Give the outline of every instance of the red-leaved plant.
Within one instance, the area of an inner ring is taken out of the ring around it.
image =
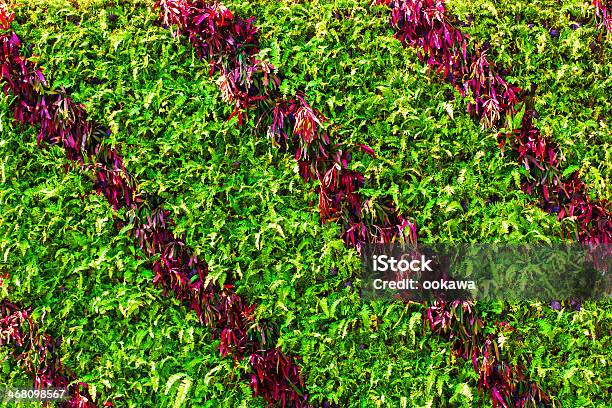
[[[483,126],[489,128],[512,120],[512,115],[524,111],[521,127],[510,134],[499,134],[500,147],[508,146],[517,154],[519,162],[530,171],[530,178],[524,182],[524,190],[530,193],[536,191],[541,199],[543,208],[557,214],[559,219],[569,218],[574,221],[575,228],[573,238],[584,243],[603,244],[612,243],[612,222],[609,203],[594,200],[589,197],[577,173],[564,180],[559,165],[561,161],[558,147],[548,138],[544,137],[531,121],[536,111],[527,106],[522,89],[505,81],[504,76],[492,61],[487,58],[488,50],[470,45],[467,36],[452,25],[447,16],[443,0],[378,0],[379,4],[389,5],[391,12],[391,24],[396,30],[395,36],[405,45],[417,48],[419,58],[450,82],[464,95],[473,97],[474,101],[467,104],[470,115],[479,119]],[[609,16],[602,5],[597,7],[602,15]]]
[[[550,398],[540,387],[537,383],[527,379],[525,373],[525,367],[507,362],[497,344],[497,339],[491,332],[487,333],[484,328],[491,324],[480,317],[474,307],[474,303],[469,301],[459,301],[447,302],[438,299],[432,306],[428,307],[424,320],[429,326],[431,331],[449,340],[454,340],[452,353],[466,360],[471,360],[475,371],[479,377],[479,388],[489,390],[491,394],[493,407],[530,407],[541,406],[550,402]],[[507,333],[513,330],[507,322],[494,322],[499,334]]]
[[[224,356],[232,354],[237,361],[247,356],[253,370],[250,380],[250,385],[255,395],[264,397],[270,404],[279,403],[283,406],[306,406],[306,396],[302,390],[304,385],[299,368],[292,359],[284,355],[274,345],[279,332],[267,321],[256,321],[254,317],[255,305],[247,303],[243,298],[234,292],[233,280],[230,275],[223,286],[216,282],[207,283],[208,267],[185,243],[182,238],[175,237],[169,228],[175,223],[170,219],[168,210],[157,208],[144,217],[144,208],[134,219],[135,228],[134,233],[147,257],[159,257],[151,264],[155,274],[154,282],[166,290],[174,291],[176,297],[186,302],[196,313],[202,323],[212,328],[215,336],[220,339],[220,353]]]
[[[593,0],[593,4],[595,8],[595,14],[598,21],[598,25],[605,27],[608,32],[612,32],[612,5],[609,1],[603,0]]]
[[[0,302],[0,348],[6,348],[11,350],[6,354],[6,358],[11,358],[15,364],[21,367],[33,380],[35,389],[60,388],[68,389],[68,397],[59,404],[62,408],[91,408],[96,407],[89,393],[87,384],[76,382],[74,374],[66,370],[61,361],[59,353],[60,339],[54,339],[50,336],[40,331],[30,315],[32,309],[20,307],[3,298]],[[113,406],[108,401],[104,406]],[[2,19],[0,10],[0,22]]]

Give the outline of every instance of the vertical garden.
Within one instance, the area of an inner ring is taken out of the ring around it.
[[[366,298],[362,256],[370,244],[588,244],[609,250],[612,239],[612,129],[612,4],[602,0],[522,1],[402,0],[268,1],[124,0],[0,0],[0,343],[0,401],[17,406],[41,406],[41,402],[7,400],[7,391],[65,389],[65,398],[48,404],[67,407],[571,407],[612,407],[612,304],[609,299],[391,301]]]

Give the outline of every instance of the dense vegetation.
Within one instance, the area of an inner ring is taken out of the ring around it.
[[[423,324],[424,306],[362,301],[359,296],[360,258],[343,244],[339,225],[321,224],[314,185],[303,184],[292,156],[283,154],[251,126],[238,126],[215,81],[188,43],[161,26],[152,2],[141,0],[72,2],[33,0],[17,8],[15,30],[27,46],[23,51],[43,67],[53,89],[64,86],[74,99],[85,104],[89,117],[113,130],[107,145],[119,148],[128,171],[139,178],[138,189],[160,198],[178,223],[175,229],[208,265],[215,280],[237,273],[237,292],[258,305],[256,316],[280,326],[279,347],[298,360],[311,402],[330,401],[345,406],[473,406],[490,404],[490,395],[479,393],[472,362],[455,358],[450,351],[453,342],[432,334]],[[189,399],[188,406],[265,406],[263,399],[253,397],[243,374],[249,371],[247,361],[219,357],[218,342],[187,307],[154,287],[141,250],[135,249],[128,229],[116,230],[114,210],[103,197],[91,193],[92,179],[69,165],[60,147],[38,149],[34,130],[14,125],[8,97],[1,97],[0,122],[0,271],[11,273],[0,297],[35,307],[33,314],[44,330],[61,339],[64,364],[89,385],[98,405],[110,400],[117,406],[166,406]],[[537,207],[538,199],[520,191],[523,172],[513,158],[499,153],[497,137],[466,114],[467,99],[417,59],[417,50],[403,47],[393,36],[387,9],[367,1],[225,2],[226,6],[240,16],[257,16],[262,52],[285,75],[280,91],[287,96],[302,90],[330,121],[329,132],[348,143],[370,145],[379,157],[360,155],[350,165],[367,176],[363,193],[370,197],[391,196],[401,212],[415,220],[421,242],[557,242],[568,225]],[[463,29],[477,44],[491,44],[490,57],[511,71],[507,79],[525,89],[538,89],[532,96],[539,128],[557,143],[572,170],[579,170],[593,199],[611,199],[610,117],[612,88],[610,35],[595,24],[590,4],[574,0],[506,3],[450,1],[447,6],[465,23]],[[585,302],[579,311],[555,310],[544,304],[500,304],[477,304],[479,315],[509,322],[515,330],[498,341],[507,360],[527,366],[527,375],[565,406],[608,406],[612,400],[612,309],[609,302]],[[3,362],[1,384],[26,384],[24,374],[8,359]]]

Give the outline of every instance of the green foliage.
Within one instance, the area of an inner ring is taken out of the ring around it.
[[[114,130],[110,143],[119,146],[129,172],[138,176],[141,190],[159,193],[179,223],[176,228],[210,265],[215,278],[235,270],[240,278],[238,291],[259,305],[256,313],[281,325],[280,347],[301,357],[308,391],[315,402],[326,398],[343,406],[486,406],[486,398],[478,393],[471,362],[453,361],[449,343],[433,336],[422,324],[422,306],[360,301],[360,261],[355,253],[344,248],[336,226],[319,224],[314,191],[301,183],[294,161],[244,127],[225,121],[230,113],[205,65],[195,58],[192,48],[159,26],[150,0],[92,1],[31,0],[17,10],[17,31],[56,87],[64,85],[86,107],[92,118]],[[242,376],[246,363],[220,358],[210,333],[181,305],[152,287],[150,272],[125,232],[116,233],[113,211],[102,198],[90,194],[91,181],[78,170],[65,171],[66,162],[58,148],[38,150],[33,131],[14,128],[4,98],[0,104],[0,269],[11,272],[11,290],[0,294],[33,306],[46,331],[65,339],[62,348],[65,364],[91,385],[98,401],[112,400],[118,407],[162,406],[265,407],[264,401],[254,400]],[[422,242],[514,242],[559,241],[560,224],[518,190],[521,170],[499,151],[493,132],[484,131],[465,114],[465,101],[449,86],[428,73],[416,56],[393,39],[384,8],[371,7],[369,0],[297,2],[231,1],[225,4],[241,16],[256,15],[262,34],[262,52],[287,76],[282,88],[288,93],[303,89],[330,120],[330,129],[349,143],[366,143],[379,152],[379,159],[353,163],[368,176],[366,194],[374,196],[390,193],[403,211],[416,218]],[[536,100],[542,129],[548,129],[573,165],[581,166],[595,195],[610,198],[610,131],[593,117],[610,114],[610,59],[599,59],[583,50],[596,33],[585,25],[574,33],[562,28],[559,39],[544,38],[542,29],[527,32],[523,22],[513,23],[516,9],[538,19],[554,19],[579,6],[526,2],[468,4],[477,24],[466,30],[477,40],[489,39],[499,50],[498,60],[512,65],[515,78],[540,84]],[[506,318],[517,331],[499,342],[511,361],[527,363],[530,375],[566,405],[606,407],[612,382],[611,305],[591,303],[576,313],[536,304],[506,305]],[[23,380],[10,365],[3,364],[0,383],[15,384]],[[481,313],[496,317],[502,308],[481,303]],[[461,16],[467,6],[453,0],[452,5]]]

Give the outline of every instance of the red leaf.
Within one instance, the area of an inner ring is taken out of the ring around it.
[[[360,148],[366,153],[372,157],[375,158],[377,157],[374,150],[366,145],[364,144],[359,144]]]

